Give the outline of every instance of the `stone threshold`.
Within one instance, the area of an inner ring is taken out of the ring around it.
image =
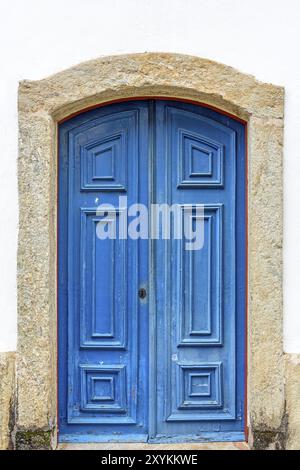
[[[166,450],[240,450],[249,450],[249,445],[245,442],[212,442],[210,443],[185,443],[163,444],[134,443],[62,443],[58,445],[57,450],[115,450]]]

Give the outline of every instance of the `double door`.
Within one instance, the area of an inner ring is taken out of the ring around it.
[[[59,355],[59,436],[61,441],[135,441],[244,440],[245,296],[245,127],[241,122],[205,107],[177,101],[141,100],[108,105],[80,114],[59,126],[58,311]],[[179,237],[174,222],[175,217],[182,230]],[[186,223],[192,229],[188,236],[184,229]]]

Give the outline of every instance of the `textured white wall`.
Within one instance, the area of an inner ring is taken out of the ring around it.
[[[300,352],[300,157],[299,147],[300,127],[300,64],[299,55],[300,33],[300,2],[295,0],[44,0],[0,0],[0,99],[1,107],[0,130],[0,290],[0,351],[13,350],[16,346],[16,254],[18,222],[18,210],[16,164],[17,154],[17,93],[18,81],[22,79],[39,79],[82,61],[102,55],[133,52],[160,51],[185,53],[213,59],[235,67],[264,81],[285,86],[286,92],[285,148],[285,194],[284,289],[285,351],[290,352]]]

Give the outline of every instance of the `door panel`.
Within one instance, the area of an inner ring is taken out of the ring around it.
[[[59,387],[59,428],[61,441],[136,441],[239,440],[244,439],[245,298],[245,128],[242,123],[207,108],[177,101],[147,100],[127,102],[106,106],[84,113],[59,125],[58,299]],[[178,204],[184,224],[187,210],[193,229],[204,223],[204,246],[198,250],[186,250],[186,239],[177,239],[171,224],[171,239],[138,240],[119,238],[119,229],[124,226],[126,207],[118,196],[127,196],[127,205],[138,203]],[[118,234],[115,239],[98,239],[97,228],[105,226]],[[112,205],[116,208],[115,218],[97,211],[99,204]],[[204,216],[197,215],[196,208],[204,204]],[[142,286],[147,296],[139,299],[138,292]]]
[[[120,239],[118,235],[122,218],[127,207],[119,207],[119,196],[127,196],[128,205],[139,201],[147,205],[148,191],[147,161],[148,157],[148,103],[131,103],[105,107],[86,113],[63,124],[60,128],[60,201],[68,200],[68,207],[60,218],[60,239],[61,243],[60,270],[68,273],[60,279],[60,304],[66,307],[60,309],[60,328],[65,335],[60,342],[61,351],[60,374],[62,385],[60,389],[60,433],[70,439],[97,439],[101,435],[104,440],[114,436],[121,440],[146,440],[148,429],[148,376],[146,366],[148,362],[148,322],[147,305],[138,301],[138,291],[141,282],[147,282],[148,268],[147,246],[138,240]],[[97,232],[100,223],[116,231],[116,239],[99,239]],[[117,207],[115,215],[97,210],[100,204]],[[64,256],[68,259],[66,266]],[[67,233],[67,246],[65,239]]]
[[[156,169],[156,191],[158,203],[178,204],[183,208],[189,206],[194,209],[200,204],[204,204],[204,247],[200,250],[189,251],[185,249],[185,240],[157,240],[155,282],[157,293],[156,301],[157,407],[156,415],[153,419],[152,439],[179,440],[184,436],[191,439],[199,437],[215,439],[244,438],[244,378],[243,374],[244,346],[244,275],[239,278],[236,271],[238,262],[244,268],[245,245],[244,240],[244,130],[243,125],[206,108],[180,103],[158,101],[156,105]],[[240,228],[237,234],[236,219]],[[239,182],[237,187],[237,169]]]
[[[180,241],[174,248],[177,262],[176,277],[178,285],[177,297],[175,301],[178,309],[178,328],[179,335],[178,346],[220,345],[222,340],[221,315],[222,305],[221,300],[223,235],[222,231],[223,209],[223,204],[205,205],[204,222],[204,247],[199,250],[186,250],[184,246],[185,241]]]

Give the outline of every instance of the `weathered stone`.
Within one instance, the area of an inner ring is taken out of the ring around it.
[[[249,219],[248,242],[249,286],[249,328],[248,332],[249,342],[249,403],[252,425],[255,429],[269,429],[276,430],[280,427],[284,410],[284,368],[282,334],[282,223],[283,218],[282,207],[282,156],[283,124],[282,120],[251,118],[249,129],[249,192],[248,209]]]
[[[15,435],[15,450],[52,450],[52,432],[49,430],[34,430],[24,431],[18,430]]]
[[[0,450],[4,450],[12,448],[11,437],[11,433],[14,423],[14,403],[15,381],[15,353],[11,352],[7,352],[3,353],[0,353]]]
[[[104,57],[86,62],[54,75],[46,79],[34,82],[30,81],[21,81],[20,109],[29,112],[36,112],[43,109],[55,115],[56,119],[61,119],[71,112],[77,111],[93,104],[116,99],[137,96],[146,96],[151,95],[187,98],[206,102],[207,99],[220,108],[232,111],[254,115],[270,118],[282,118],[283,110],[283,88],[257,81],[253,76],[243,74],[228,66],[205,59],[186,55],[162,53],[145,53],[138,54]]]
[[[84,63],[43,80],[21,82],[19,92],[19,180],[20,220],[18,262],[18,290],[19,336],[17,377],[18,383],[18,417],[17,428],[27,430],[42,429],[51,430],[56,428],[56,261],[56,200],[57,152],[56,130],[57,122],[85,108],[113,100],[131,97],[168,97],[192,100],[213,106],[248,121],[248,195],[249,207],[248,256],[249,260],[248,305],[249,318],[248,377],[248,421],[254,433],[281,429],[284,413],[284,365],[282,347],[282,160],[284,92],[282,88],[260,82],[227,66],[204,59],[176,54],[147,53],[101,58]],[[274,435],[268,439],[274,443],[279,439]]]
[[[277,429],[270,429],[272,430],[266,429],[253,429],[253,439],[252,450],[285,450],[286,440],[286,428],[282,429],[281,428]]]
[[[300,354],[285,354],[286,374],[286,404],[288,420],[288,430],[286,448],[289,450],[300,450]]]

